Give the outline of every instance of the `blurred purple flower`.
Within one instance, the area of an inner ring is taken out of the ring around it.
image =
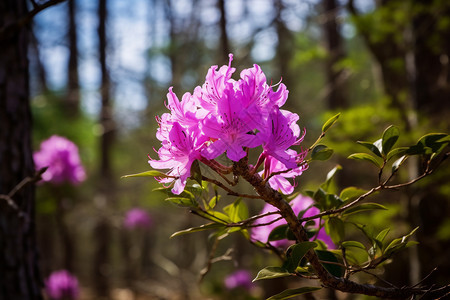
[[[150,215],[144,210],[140,208],[134,208],[132,209],[131,209],[126,213],[124,222],[124,226],[129,229],[142,228],[148,228],[151,226],[152,222]]]
[[[224,281],[226,288],[230,290],[233,289],[238,288],[240,287],[248,290],[251,289],[252,285],[252,277],[250,272],[246,270],[237,270],[226,277]]]
[[[314,200],[309,197],[300,194],[288,204],[290,204],[295,214],[298,215],[301,211],[305,211],[302,217],[309,217],[321,213],[319,209],[313,206]],[[253,227],[251,234],[251,239],[263,242],[268,242],[268,237],[272,230],[279,226],[286,224],[285,219],[280,219],[275,222],[264,226]],[[328,249],[335,249],[335,246],[330,237],[326,233],[324,228],[321,228],[317,234],[310,240],[318,239],[322,241],[327,245]],[[269,223],[281,216],[278,214],[271,214],[259,219],[253,225]],[[291,243],[285,239],[269,242],[276,247],[286,247]],[[263,214],[277,211],[277,209],[270,204],[266,204],[260,214]],[[316,227],[319,227],[318,221],[314,219]]]
[[[34,153],[33,156],[36,170],[38,170],[44,167],[49,167],[42,175],[42,180],[48,182],[55,184],[61,184],[65,182],[69,182],[75,185],[85,180],[86,174],[81,162],[78,151],[78,147],[72,142],[66,138],[54,135],[40,144],[40,150]]]
[[[77,278],[66,270],[61,270],[59,271],[52,272],[46,281],[46,291],[49,297],[54,300],[67,299],[73,300],[78,298],[79,294],[79,286]]]

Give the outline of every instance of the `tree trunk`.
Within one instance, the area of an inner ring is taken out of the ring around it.
[[[450,108],[450,74],[450,56],[450,30],[448,26],[440,28],[439,21],[442,17],[448,20],[450,12],[450,4],[448,1],[438,2],[434,4],[430,1],[425,0],[417,1],[421,5],[427,5],[426,8],[422,8],[418,14],[413,18],[412,28],[414,39],[414,61],[416,74],[413,85],[414,91],[415,108],[419,111],[433,117],[439,116],[446,120],[449,116]],[[439,16],[435,15],[438,10]]]
[[[226,27],[227,23],[226,14],[225,4],[225,0],[219,0],[218,3],[219,8],[221,16],[220,21],[221,43],[221,47],[219,52],[220,56],[219,61],[221,61],[225,64],[228,64],[228,55],[230,52],[229,40]]]
[[[289,68],[290,60],[294,46],[292,42],[293,40],[291,33],[284,23],[282,19],[282,13],[285,8],[283,2],[280,0],[274,0],[274,7],[276,16],[274,21],[278,39],[278,44],[276,50],[276,54],[278,63],[278,67],[280,74],[274,78],[282,78],[285,85],[292,88],[295,84],[290,84]]]
[[[34,166],[32,157],[31,134],[31,117],[29,101],[29,81],[27,52],[29,31],[26,27],[17,27],[12,34],[3,35],[0,41],[0,172],[0,195],[8,195],[24,178],[34,176]],[[33,184],[27,184],[12,196],[13,205],[9,205],[3,197],[0,201],[0,299],[42,299],[41,290],[42,282],[40,278],[37,261],[37,252],[35,242],[34,215],[34,204],[35,190]],[[27,0],[5,0],[0,2],[0,28],[18,20],[27,14]]]
[[[76,20],[76,0],[68,0],[68,14],[69,26],[68,35],[69,49],[68,72],[67,92],[66,99],[66,112],[70,117],[75,117],[79,114],[80,106],[80,92],[79,88],[78,67],[78,52],[77,43]]]
[[[103,130],[100,139],[100,184],[97,198],[102,200],[96,203],[98,207],[99,215],[99,219],[93,232],[96,245],[93,267],[94,283],[95,290],[98,297],[108,299],[109,297],[109,273],[107,272],[110,262],[110,254],[109,247],[111,239],[111,228],[107,214],[103,212],[110,203],[114,194],[114,184],[111,165],[111,153],[114,136],[115,127],[112,114],[112,106],[110,96],[110,80],[106,62],[107,50],[107,36],[106,32],[107,16],[107,0],[99,0],[98,12],[99,22],[98,32],[99,44],[99,59],[101,70],[101,102],[100,123]]]
[[[338,23],[336,20],[338,6],[335,0],[322,0],[322,7],[325,18],[323,26],[324,40],[328,54],[326,62],[327,88],[328,89],[327,100],[328,108],[333,109],[344,108],[348,105],[343,89],[343,69],[337,69],[336,65],[344,56],[344,51]]]

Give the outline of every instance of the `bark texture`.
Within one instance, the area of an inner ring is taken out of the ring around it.
[[[27,49],[29,30],[25,27],[16,27],[12,33],[1,35],[0,42],[0,182],[0,195],[8,195],[25,177],[34,177],[34,166],[32,157],[31,136],[31,117],[29,101],[29,84]],[[0,299],[42,299],[41,290],[42,286],[37,263],[37,251],[35,245],[34,212],[34,187],[31,183],[20,189],[12,198],[16,210],[2,198],[0,202]],[[28,14],[26,0],[5,0],[0,2],[0,28],[7,28]]]

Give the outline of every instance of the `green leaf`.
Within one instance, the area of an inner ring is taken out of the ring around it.
[[[150,170],[150,171],[141,172],[141,173],[132,174],[121,176],[121,178],[142,177],[159,177],[163,178],[167,177],[167,175],[159,171],[154,170]]]
[[[395,156],[399,155],[403,155],[407,153],[408,147],[400,147],[398,148],[392,149],[387,155],[387,156],[386,160],[388,161]]]
[[[339,263],[338,259],[336,257],[332,252],[323,250],[315,250],[318,256],[321,261],[325,261],[322,264],[327,271],[331,274],[337,277],[339,277],[343,276],[344,272],[344,268],[340,266],[335,263]],[[325,263],[327,262],[331,262],[334,264]]]
[[[347,157],[350,159],[352,159],[366,161],[370,162],[379,168],[383,167],[382,166],[382,164],[378,159],[371,155],[366,153],[354,153]]]
[[[435,149],[440,147],[442,143],[447,143],[450,141],[445,139],[448,135],[449,134],[441,133],[430,133],[425,135],[419,139],[418,143],[422,144],[425,146],[432,148],[434,153]]]
[[[419,227],[417,227],[414,229],[408,234],[400,238],[395,239],[388,245],[384,251],[384,254],[389,255],[405,247],[407,243],[407,239],[411,236],[417,231]]]
[[[372,144],[377,148],[380,153],[382,153],[382,139],[379,139]]]
[[[224,208],[224,212],[228,215],[232,222],[239,222],[248,218],[248,211],[247,207],[244,202],[241,201],[241,198],[238,198],[235,202],[229,205]]]
[[[394,126],[390,125],[383,133],[382,138],[382,152],[384,155],[388,154],[397,141],[399,137],[400,133],[398,128]]]
[[[202,183],[202,176],[200,167],[199,162],[200,161],[196,160],[192,163],[190,171],[190,178],[196,181],[201,187]]]
[[[197,232],[212,229],[225,228],[222,224],[216,223],[208,223],[210,224],[206,224],[196,227],[189,228],[184,230],[178,231],[172,234],[170,237],[171,238],[181,235]]]
[[[329,171],[327,175],[326,180],[321,186],[325,191],[328,191],[328,189],[332,180],[334,176],[337,172],[338,171],[342,169],[342,166],[338,165],[336,165],[333,169]]]
[[[366,250],[366,247],[361,243],[357,241],[345,241],[341,243],[341,247],[343,248],[347,248],[351,247],[358,248],[365,250]]]
[[[403,155],[403,156],[396,160],[392,165],[392,173],[396,172],[400,166],[405,161],[409,157],[405,155]]]
[[[187,207],[196,207],[197,205],[197,203],[192,200],[193,199],[182,197],[168,197],[170,198],[166,198],[165,201],[168,201],[180,206]]]
[[[376,203],[365,203],[358,206],[352,207],[344,211],[343,214],[347,215],[367,210],[386,210],[388,209],[384,206],[380,204]]]
[[[312,151],[311,158],[313,160],[325,161],[331,157],[333,153],[333,149],[331,149],[324,145],[320,144],[314,147]]]
[[[376,155],[381,158],[382,156],[378,148],[373,143],[362,141],[357,141],[357,143],[365,147],[370,150],[370,151]]]
[[[324,206],[326,210],[339,207],[343,204],[343,201],[337,195],[333,194],[327,194],[325,200],[325,204]]]
[[[327,193],[321,188],[320,188],[314,193],[313,198],[314,200],[320,204],[325,205],[326,197]]]
[[[208,205],[210,209],[214,209],[217,204],[217,201],[218,203],[221,197],[220,195],[215,195],[217,196],[213,196],[208,203]]]
[[[287,238],[287,231],[289,228],[287,224],[283,225],[278,226],[271,231],[268,238],[268,241],[275,241],[285,239]]]
[[[339,218],[335,217],[331,217],[325,221],[325,229],[327,233],[331,238],[335,244],[337,244],[345,238],[345,229],[344,222]]]
[[[340,116],[340,113],[337,114],[330,118],[323,124],[322,128],[322,132],[326,132],[330,127],[334,125]]]
[[[303,242],[296,244],[293,245],[288,248],[286,252],[287,254],[287,258],[283,266],[288,272],[293,273],[298,266],[301,260],[308,251],[313,248],[317,247],[317,243],[306,241],[308,242]]]
[[[313,292],[321,289],[321,287],[300,287],[302,288],[292,289],[288,289],[267,299],[268,300],[280,300],[292,298],[296,296],[304,294]]]
[[[259,271],[255,279],[253,279],[253,282],[259,280],[271,279],[276,278],[291,276],[291,273],[290,273],[285,269],[281,267],[269,266]]]
[[[356,199],[367,192],[366,190],[355,187],[348,187],[341,191],[341,192],[339,197],[344,201],[348,201]]]
[[[232,222],[228,215],[225,214],[217,211],[212,210],[208,210],[207,213],[208,219],[222,223],[232,223]]]
[[[388,233],[389,233],[390,229],[391,228],[387,228],[383,230],[374,238],[377,240],[381,242],[383,242]]]
[[[445,144],[449,143],[448,134],[442,133],[429,133],[420,138],[416,145],[409,147],[405,154],[411,155],[430,154],[439,152]]]

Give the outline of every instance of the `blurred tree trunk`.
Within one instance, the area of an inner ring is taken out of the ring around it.
[[[171,63],[171,67],[172,79],[171,84],[176,92],[178,90],[181,88],[181,74],[183,70],[183,64],[177,58],[183,59],[181,54],[188,54],[184,51],[180,52],[179,50],[180,46],[179,43],[180,43],[177,32],[176,23],[175,24],[176,19],[174,13],[171,0],[165,0],[164,9],[167,21],[169,24],[169,38],[170,42],[169,53],[169,58]]]
[[[48,88],[46,71],[41,59],[40,54],[39,43],[34,33],[34,31],[33,30],[30,34],[30,47],[32,51],[29,51],[32,53],[30,57],[32,61],[34,59],[36,65],[37,71],[38,82],[39,92],[45,94],[47,93],[49,89]]]
[[[110,90],[111,86],[110,81],[106,58],[107,54],[107,35],[106,31],[107,19],[107,0],[99,0],[98,12],[99,24],[98,28],[99,48],[99,60],[101,71],[101,85],[100,89],[101,97],[101,101],[100,124],[102,128],[102,132],[100,138],[100,183],[96,203],[99,213],[99,218],[93,233],[96,244],[93,267],[94,267],[94,286],[97,295],[102,298],[109,298],[109,287],[108,272],[110,261],[110,255],[109,246],[111,238],[111,228],[108,220],[108,216],[105,212],[107,205],[111,205],[115,187],[115,183],[113,179],[111,161],[111,155],[114,139],[115,126],[112,113],[112,105],[110,97]]]
[[[450,1],[445,1],[435,2],[427,0],[419,0],[416,5],[418,7],[422,6],[418,14],[414,16],[412,22],[415,74],[412,85],[414,89],[414,99],[416,109],[430,116],[434,116],[438,115],[445,118],[449,118],[450,106],[450,65],[450,26],[442,26],[442,21],[450,22]],[[441,101],[446,98],[448,101]]]
[[[386,23],[395,26],[395,22],[392,20],[393,14],[384,14],[379,17],[383,19],[372,20],[361,15],[356,9],[354,5],[354,0],[349,0],[348,4],[349,10],[354,18],[357,29],[361,35],[367,47],[379,65],[381,73],[384,91],[390,99],[391,106],[399,112],[403,122],[408,130],[411,127],[408,115],[408,108],[410,108],[406,100],[406,93],[408,88],[408,84],[406,70],[404,62],[405,54],[404,48],[402,43],[398,44],[398,35],[402,33],[395,30],[380,33],[384,37],[381,39],[376,39],[371,36],[376,30],[375,26],[370,26],[370,22]],[[388,1],[384,0],[378,2],[378,9],[385,8],[389,5],[394,9],[401,6],[403,0],[394,0]]]
[[[218,3],[220,14],[221,15],[220,22],[221,46],[219,53],[220,53],[219,61],[221,61],[225,64],[228,64],[228,55],[230,52],[229,40],[226,27],[227,27],[227,22],[225,4],[225,0],[219,0]]]
[[[448,128],[448,120],[450,109],[450,83],[449,57],[450,53],[450,26],[442,26],[442,22],[449,21],[450,5],[448,1],[411,0],[407,1],[394,0],[377,2],[379,5],[373,14],[378,14],[376,20],[367,15],[360,15],[353,5],[353,0],[349,0],[349,9],[355,19],[355,23],[366,44],[380,66],[386,95],[390,97],[394,108],[399,111],[407,131],[416,129],[417,123],[414,116],[419,113],[436,126]],[[412,227],[420,226],[416,236],[422,246],[419,253],[413,246],[409,252],[409,257],[403,256],[403,261],[387,266],[387,280],[398,284],[414,284],[429,273],[436,265],[440,265],[442,271],[434,272],[434,279],[439,278],[444,279],[448,265],[441,260],[441,248],[444,242],[438,243],[434,237],[437,230],[448,216],[448,199],[436,187],[438,182],[431,182],[426,186],[421,186],[420,191],[412,188],[403,203],[407,212],[406,218]],[[420,171],[420,162],[411,159],[408,177],[412,180]],[[400,264],[410,267],[409,283],[406,277],[392,271]],[[377,31],[375,22],[389,24],[395,29],[388,31]],[[393,16],[399,15],[407,18],[404,24],[396,24]],[[378,34],[377,38],[372,38]]]
[[[74,117],[78,116],[80,112],[80,92],[78,72],[78,53],[76,23],[76,0],[68,0],[68,18],[69,24],[68,35],[69,49],[68,72],[67,92],[66,99],[66,112],[69,116]]]
[[[324,41],[326,46],[327,54],[326,66],[327,86],[328,91],[327,96],[328,109],[333,109],[346,108],[348,105],[344,89],[344,71],[342,68],[338,68],[337,64],[344,56],[343,44],[339,26],[337,19],[338,6],[335,0],[322,0],[322,7],[324,18],[323,29]]]
[[[6,33],[2,30],[0,40],[0,173],[0,195],[8,195],[25,177],[34,177],[34,167],[32,155],[31,134],[31,116],[29,100],[29,87],[28,60],[27,55],[29,32],[25,26],[19,26]],[[20,189],[11,199],[18,209],[14,209],[4,198],[0,199],[0,299],[42,299],[41,290],[42,283],[40,278],[37,260],[37,253],[35,240],[34,215],[34,204],[35,190],[33,184],[28,184]],[[27,15],[27,0],[2,0],[0,4],[0,29],[2,29]]]
[[[411,30],[413,55],[413,66],[410,73],[412,89],[411,93],[415,110],[422,115],[427,116],[431,123],[445,133],[450,127],[448,120],[450,116],[450,69],[449,65],[450,51],[450,26],[442,26],[442,22],[450,22],[450,1],[437,1],[419,0],[415,2],[416,13],[412,20]],[[421,245],[420,249],[415,248],[420,260],[417,264],[417,279],[427,275],[435,266],[439,265],[439,269],[433,274],[436,282],[447,280],[450,263],[448,259],[443,259],[441,250],[450,247],[450,240],[439,240],[434,237],[450,214],[450,204],[447,196],[438,187],[447,182],[450,174],[447,170],[441,170],[435,175],[435,179],[428,183],[425,193],[412,189],[409,204],[409,218],[420,226],[417,236],[417,240]],[[413,169],[416,173],[424,171],[419,161]]]
[[[282,0],[274,0],[275,18],[275,27],[277,34],[278,40],[278,44],[276,50],[276,55],[278,63],[278,69],[280,74],[277,74],[275,78],[283,78],[283,82],[286,86],[290,87],[294,87],[295,85],[293,82],[291,83],[289,66],[292,55],[294,48],[292,34],[286,26],[282,18],[282,13],[285,8]]]

